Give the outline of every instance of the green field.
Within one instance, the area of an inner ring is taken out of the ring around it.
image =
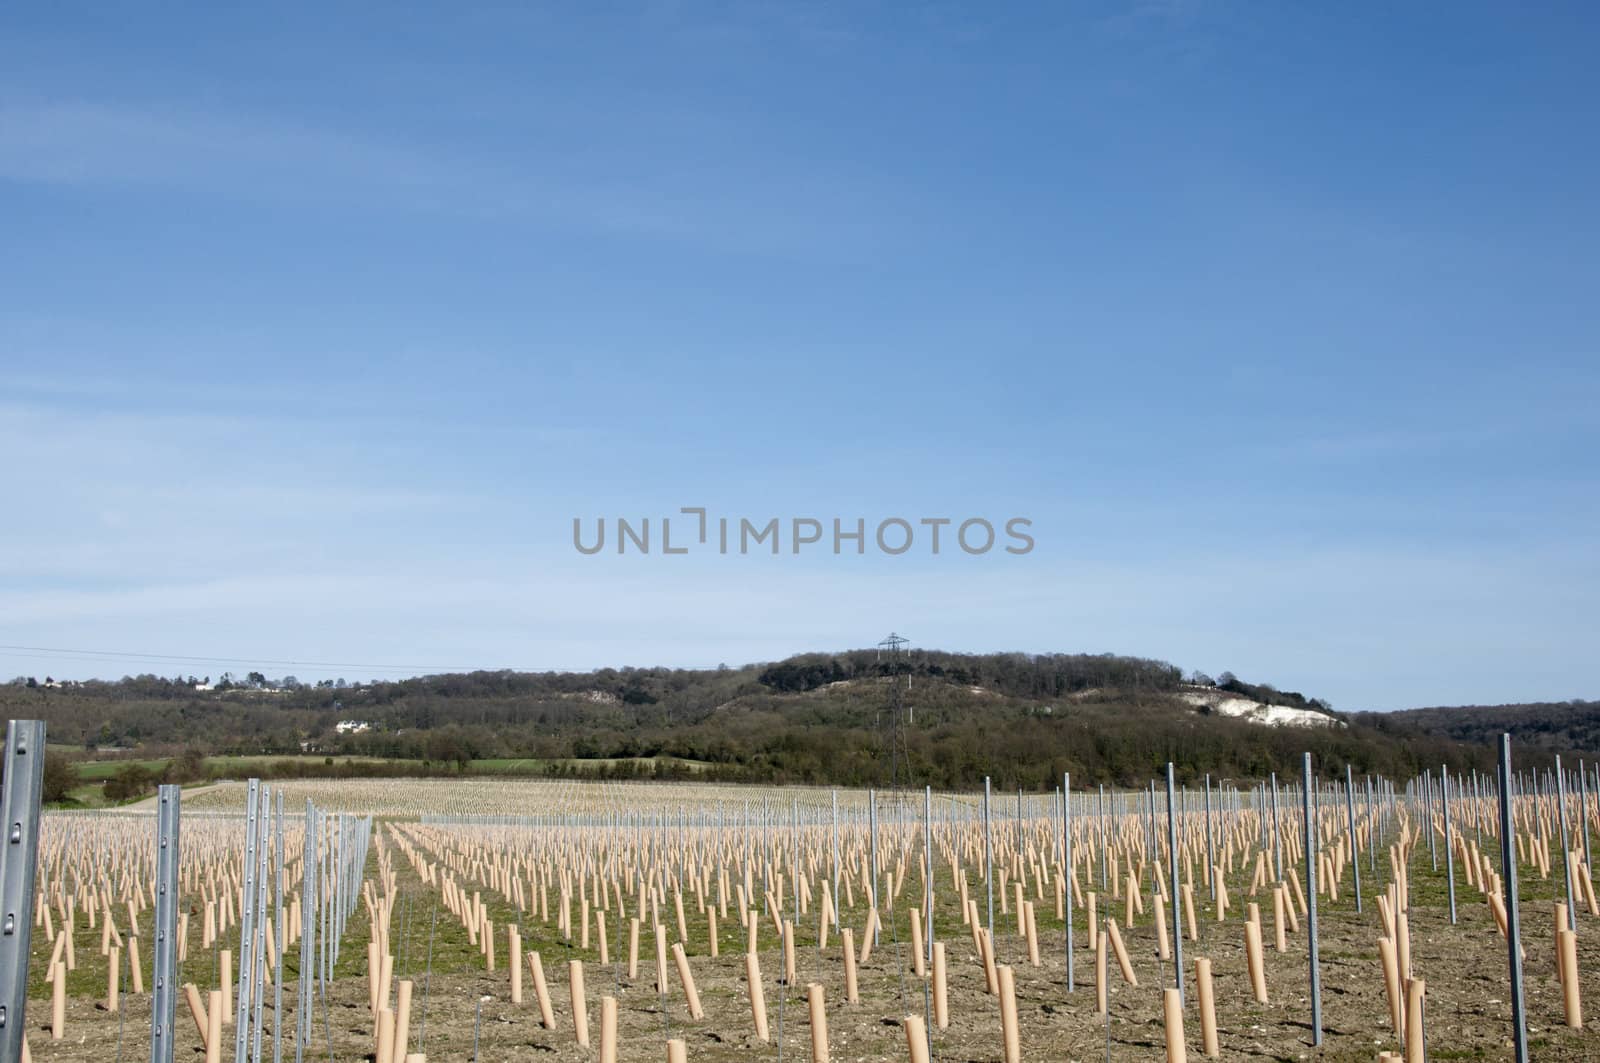
[[[692,771],[702,771],[711,766],[710,762],[673,757],[611,758],[580,759],[576,758],[545,759],[531,758],[492,758],[468,762],[467,774],[498,775],[542,775],[551,765],[574,766],[582,770],[593,770],[625,764],[640,764],[652,770],[658,763],[685,767]]]
[[[709,762],[672,757],[641,757],[637,758],[550,759],[538,758],[489,758],[467,762],[465,774],[484,776],[543,776],[555,765],[590,772],[627,764],[636,764],[651,772],[661,763],[699,773],[711,766]],[[80,785],[72,791],[72,799],[81,807],[102,807],[107,804],[101,792],[101,785],[128,765],[137,765],[155,774],[161,773],[169,762],[167,758],[108,758],[75,762]],[[279,765],[301,763],[322,766],[330,757],[326,754],[221,756],[206,757],[206,770],[213,779],[242,779],[254,776],[270,776]],[[424,762],[413,759],[335,756],[330,759],[337,765],[419,769]]]
[[[78,762],[78,778],[83,782],[102,782],[110,778],[127,765],[139,765],[152,772],[158,773],[164,770],[168,762],[167,759],[130,759],[88,761]]]
[[[243,778],[270,772],[275,766],[287,763],[323,764],[329,757],[325,754],[300,754],[292,755],[230,756],[209,756],[205,761],[207,770],[214,778]],[[336,756],[331,758],[335,764],[415,766],[420,765],[420,761],[392,758],[353,756]]]
[[[55,807],[91,809],[113,808],[136,803],[145,797],[137,797],[122,801],[110,801],[105,796],[102,781],[81,783],[70,790],[68,798]]]

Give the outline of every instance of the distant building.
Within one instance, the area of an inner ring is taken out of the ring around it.
[[[339,734],[353,734],[366,732],[371,729],[370,721],[350,720],[342,720],[335,724],[335,731]]]

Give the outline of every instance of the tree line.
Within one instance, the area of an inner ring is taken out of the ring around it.
[[[1450,710],[1345,717],[1346,727],[1274,728],[1198,712],[1177,697],[1195,683],[1262,700],[1328,710],[1325,701],[1223,674],[1214,680],[1160,661],[1113,655],[969,655],[924,650],[892,657],[858,649],[836,654],[806,654],[775,663],[711,669],[606,669],[584,673],[484,672],[278,690],[199,691],[180,679],[144,676],[64,687],[0,685],[0,702],[8,716],[45,718],[54,744],[78,745],[86,756],[106,749],[140,750],[143,758],[197,750],[202,755],[302,754],[279,770],[311,773],[458,774],[486,757],[547,761],[546,772],[657,776],[689,771],[709,780],[885,786],[892,779],[947,788],[974,788],[986,775],[1005,788],[1049,789],[1066,770],[1084,784],[1138,785],[1173,761],[1182,779],[1251,779],[1295,772],[1305,750],[1330,777],[1353,770],[1403,778],[1425,767],[1488,770],[1494,763],[1488,737],[1502,718],[1462,729]],[[1600,749],[1600,726],[1578,726],[1584,712],[1569,707],[1524,708],[1517,720],[1543,730],[1529,757]],[[885,754],[893,710],[892,686],[900,686],[909,764],[896,769]],[[371,724],[362,733],[335,733],[342,719]],[[160,780],[129,775],[128,785],[148,787]],[[373,766],[351,758],[384,758],[388,765]]]

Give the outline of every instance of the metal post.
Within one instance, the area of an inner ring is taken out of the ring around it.
[[[1280,884],[1283,882],[1283,862],[1278,805],[1278,786],[1276,772],[1271,772],[1271,836],[1274,854],[1274,865],[1275,881]]]
[[[878,908],[878,865],[877,810],[875,790],[869,790],[869,856],[870,862],[869,873],[869,904],[874,911]],[[875,946],[880,939],[880,933],[875,928],[873,936]]]
[[[1266,783],[1261,783],[1252,788],[1253,802],[1253,808],[1259,814],[1260,834],[1259,844],[1264,852],[1271,846],[1271,824],[1267,813],[1263,810],[1266,806]]]
[[[1064,910],[1065,918],[1067,989],[1070,994],[1075,990],[1073,909],[1072,885],[1073,875],[1070,773],[1064,773],[1062,795],[1064,870]]]
[[[1441,765],[1441,797],[1444,821],[1446,864],[1451,925],[1457,924],[1457,908],[1454,876],[1453,849],[1451,843],[1452,825],[1450,803],[1450,783],[1447,765]]]
[[[771,861],[771,846],[767,807],[767,798],[763,797],[760,817],[762,845],[762,893],[763,915],[769,912],[769,903],[767,899],[770,894],[769,869]],[[869,789],[869,843],[871,847],[871,873],[869,877],[869,903],[875,907],[876,902],[875,883],[876,861],[875,800],[874,792]],[[664,836],[665,830],[663,812],[658,818],[659,830],[664,862],[665,848]]]
[[[1360,848],[1355,825],[1353,806],[1353,775],[1351,767],[1347,762],[1346,772],[1347,824],[1352,846],[1351,861],[1354,878],[1354,891],[1356,910],[1359,915],[1362,911],[1362,900],[1360,870]]]
[[[173,1063],[177,990],[177,910],[179,898],[179,871],[181,863],[179,839],[180,815],[180,786],[163,785],[158,788],[157,802],[156,847],[157,852],[151,1039],[150,1063]]]
[[[1312,809],[1312,795],[1313,783],[1311,754],[1307,751],[1303,756],[1303,813],[1305,830],[1306,894],[1308,913],[1309,965],[1311,994],[1313,1046],[1321,1046],[1323,1039],[1321,1004],[1321,990],[1318,945],[1316,858],[1317,852],[1316,832]]]
[[[1510,742],[1510,734],[1503,733],[1500,740],[1499,761],[1500,815],[1503,876],[1508,929],[1508,958],[1512,1000],[1514,1049],[1516,1063],[1529,1063],[1526,1027],[1519,911],[1518,878],[1514,829]]]
[[[328,978],[331,982],[336,965],[343,932],[344,897],[346,873],[346,815],[340,812],[335,819],[335,834],[331,840],[329,857],[332,873],[330,884],[330,924],[327,941],[328,949]]]
[[[933,907],[934,897],[933,874],[933,843],[931,805],[931,786],[925,786],[924,822],[925,868],[924,929],[925,970],[930,972],[928,980],[924,982],[925,1021],[929,1030],[933,1029],[931,1006],[931,990],[933,955]]]
[[[1431,772],[1425,772],[1422,777],[1422,784],[1424,788],[1424,819],[1427,825],[1427,832],[1430,845],[1431,869],[1436,872],[1438,867],[1436,837],[1432,817],[1432,801],[1433,789],[1431,779]]]
[[[838,816],[838,790],[833,790],[832,795],[832,852],[833,872],[832,895],[835,908],[835,920],[838,921],[837,907],[839,903],[839,893],[841,869],[840,856],[840,846]]]
[[[257,850],[259,865],[256,885],[257,893],[254,902],[256,906],[255,941],[253,948],[254,972],[252,978],[254,1001],[251,1017],[252,1022],[251,1059],[258,1063],[262,1058],[263,1018],[265,991],[265,980],[267,976],[265,946],[269,865],[271,790],[269,787],[263,800],[257,826],[259,833]]]
[[[984,846],[985,874],[988,904],[988,931],[993,935],[993,913],[994,909],[992,851],[990,807],[991,793],[991,779],[986,775],[984,785],[983,815],[984,823]]]
[[[1472,803],[1475,838],[1479,850],[1482,851],[1482,813],[1481,804],[1483,799],[1482,794],[1482,788],[1477,771],[1474,769],[1472,776],[1473,785],[1472,789],[1473,795]]]
[[[317,904],[317,886],[315,875],[317,861],[316,818],[311,800],[307,797],[304,821],[302,898],[299,991],[297,1012],[296,1063],[303,1063],[303,1053],[311,1034],[312,968],[315,951],[315,912]]]
[[[1588,787],[1585,763],[1580,759],[1578,774],[1579,788],[1579,821],[1582,831],[1585,874],[1590,874],[1592,870],[1592,859],[1588,815]]]
[[[1099,785],[1099,800],[1100,842],[1099,849],[1102,892],[1108,888],[1107,854],[1106,850],[1108,842],[1108,829],[1106,821],[1106,799],[1104,783]]]
[[[1568,929],[1576,932],[1576,920],[1567,812],[1566,807],[1566,791],[1564,777],[1559,754],[1555,758],[1555,769],[1557,785],[1557,799],[1562,848],[1562,860],[1567,900]]]
[[[1151,876],[1151,887],[1153,891],[1156,883],[1156,869],[1159,863],[1158,829],[1156,822],[1156,782],[1153,778],[1150,782],[1147,797],[1146,835],[1147,843],[1147,850],[1150,854]]]
[[[274,844],[274,867],[273,884],[275,896],[275,914],[273,926],[277,936],[275,951],[273,1037],[273,1053],[274,1063],[282,1063],[281,1029],[283,1012],[282,999],[284,950],[282,945],[286,938],[284,931],[284,857],[283,794],[280,787],[275,795]]]
[[[1015,858],[1020,866],[1023,856],[1023,793],[1021,787],[1018,787],[1017,795],[1016,836],[1014,840]]]
[[[1369,859],[1369,871],[1377,882],[1376,861],[1376,852],[1379,846],[1379,835],[1376,818],[1374,817],[1373,804],[1374,798],[1372,777],[1369,773],[1366,777],[1366,812],[1369,822],[1369,828],[1371,834],[1367,848]]]
[[[0,848],[0,1062],[15,1063],[21,1059],[25,1030],[25,1007],[33,916],[34,884],[37,865],[43,773],[47,730],[44,721],[11,720],[6,725],[3,786],[0,790],[0,822],[5,833]]]
[[[1183,998],[1185,986],[1184,981],[1183,954],[1177,860],[1177,824],[1175,804],[1174,764],[1169,761],[1166,768],[1169,854],[1169,891],[1173,939],[1175,985]]]
[[[925,786],[924,815],[924,833],[925,855],[924,865],[925,881],[924,915],[925,923],[924,946],[924,961],[931,972],[933,948],[933,918],[932,907],[934,890],[933,885],[933,835],[931,805],[931,786]]]
[[[336,936],[339,878],[338,855],[338,816],[319,810],[318,815],[321,869],[319,873],[323,883],[319,890],[323,921],[321,932],[322,972],[319,992],[324,1002],[324,1010],[326,1015],[326,998],[333,974],[335,962],[334,944]]]
[[[1217,896],[1216,864],[1214,850],[1214,835],[1212,823],[1212,809],[1210,776],[1206,773],[1205,780],[1205,815],[1207,850],[1207,860],[1206,877],[1210,885],[1211,900],[1215,903]]]
[[[246,837],[243,892],[240,908],[240,947],[237,959],[238,991],[235,1003],[235,1063],[246,1063],[249,1041],[251,990],[251,979],[254,972],[254,952],[255,936],[253,930],[256,902],[258,819],[260,780],[252,777],[247,783]]]

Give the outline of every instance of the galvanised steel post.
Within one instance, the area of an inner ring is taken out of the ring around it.
[[[1146,852],[1150,854],[1151,887],[1154,891],[1155,880],[1155,868],[1159,861],[1159,852],[1156,844],[1155,829],[1155,780],[1151,779],[1147,788],[1141,790],[1132,800],[1135,804],[1135,813],[1142,821]],[[1144,808],[1138,809],[1139,804]]]
[[[876,790],[869,790],[869,843],[870,849],[869,858],[870,862],[869,875],[869,902],[873,910],[878,909],[878,854]],[[873,935],[873,944],[876,946],[880,940],[880,933],[875,929]]]
[[[173,1063],[177,991],[177,931],[179,892],[179,873],[181,862],[179,835],[180,819],[180,786],[163,785],[158,788],[156,831],[156,881],[151,1038],[151,1063]]]
[[[1441,795],[1445,833],[1445,846],[1449,904],[1451,925],[1457,924],[1457,907],[1454,877],[1453,850],[1451,843],[1452,824],[1450,802],[1450,782],[1447,765],[1441,765]]]
[[[1422,778],[1422,784],[1427,787],[1427,851],[1434,860],[1434,871],[1438,871],[1438,843],[1434,836],[1434,773],[1428,772]]]
[[[1102,892],[1108,888],[1107,855],[1106,851],[1108,840],[1108,828],[1106,820],[1106,799],[1104,783],[1099,785],[1099,798],[1100,842],[1099,849]]]
[[[1369,773],[1366,777],[1366,812],[1369,823],[1369,829],[1371,833],[1367,849],[1369,858],[1369,872],[1374,876],[1375,882],[1377,877],[1376,866],[1376,852],[1378,848],[1379,834],[1373,808],[1374,797],[1372,777]]]
[[[1261,783],[1252,788],[1253,808],[1258,814],[1260,829],[1260,835],[1259,844],[1264,851],[1271,846],[1271,824],[1265,811],[1266,803],[1266,783]]]
[[[1526,1027],[1519,907],[1518,873],[1514,831],[1512,774],[1511,769],[1510,734],[1503,733],[1500,740],[1499,765],[1501,849],[1508,930],[1507,939],[1509,974],[1513,1011],[1513,1045],[1517,1063],[1529,1063]]]
[[[1283,880],[1283,861],[1278,804],[1278,784],[1275,772],[1271,772],[1271,833],[1274,852],[1274,869],[1277,882],[1281,884]]]
[[[992,851],[990,808],[991,792],[991,779],[986,775],[984,786],[983,814],[984,824],[984,848],[985,872],[988,906],[988,932],[993,935],[994,909]]]
[[[1182,1000],[1185,989],[1184,980],[1183,955],[1177,861],[1177,824],[1175,801],[1174,765],[1169,760],[1166,771],[1169,856],[1169,891],[1173,939],[1175,983]]]
[[[1557,801],[1561,836],[1564,876],[1567,900],[1568,929],[1576,932],[1576,922],[1568,821],[1566,806],[1566,791],[1564,777],[1559,754],[1555,758],[1555,768],[1557,787]]]
[[[1317,851],[1316,834],[1312,808],[1313,779],[1311,754],[1307,751],[1303,756],[1303,814],[1305,831],[1306,895],[1308,914],[1309,966],[1312,1012],[1313,1046],[1320,1046],[1323,1040],[1318,939],[1316,859]]]
[[[1353,806],[1353,775],[1351,767],[1347,762],[1346,771],[1347,826],[1350,837],[1352,849],[1351,862],[1354,875],[1354,891],[1356,910],[1359,915],[1362,911],[1362,898],[1359,862],[1360,848],[1356,830]]]
[[[763,796],[760,816],[763,858],[762,863],[762,895],[763,915],[768,914],[770,892],[769,869],[772,857],[767,798]],[[665,837],[664,812],[658,817],[660,826],[659,834],[661,842],[663,864],[665,859]],[[873,875],[868,877],[875,877],[876,853],[874,832],[872,853]],[[875,885],[868,892],[874,907],[876,902]]]
[[[791,813],[791,881],[793,905],[792,911],[798,921],[799,903],[799,878],[800,856],[798,798],[792,798]],[[687,852],[687,842],[680,838],[681,850]],[[680,881],[682,881],[682,871],[684,864],[680,862]]]
[[[931,810],[931,786],[925,786],[924,827],[926,895],[924,909],[925,925],[924,944],[925,952],[924,961],[930,972],[932,968],[933,938],[933,840]]]
[[[1579,814],[1578,818],[1582,828],[1584,863],[1587,875],[1592,871],[1592,859],[1588,815],[1588,793],[1587,771],[1584,762],[1580,760],[1578,772],[1579,792]]]
[[[316,870],[316,819],[312,802],[308,797],[304,817],[301,930],[300,953],[300,969],[296,1035],[296,1063],[302,1063],[304,1049],[308,1044],[311,1031],[311,985],[313,961],[315,950]]]
[[[282,999],[284,950],[282,944],[284,937],[284,851],[283,794],[281,788],[276,793],[274,828],[275,835],[273,884],[275,895],[275,915],[273,924],[277,937],[275,952],[273,1057],[275,1063],[282,1063],[281,1029],[283,1012]]]
[[[1472,777],[1473,785],[1472,789],[1473,795],[1473,816],[1476,842],[1480,852],[1482,848],[1482,824],[1483,820],[1481,805],[1483,798],[1478,772],[1474,769]]]
[[[1064,901],[1066,948],[1067,991],[1071,994],[1075,989],[1073,909],[1072,884],[1073,880],[1073,859],[1072,854],[1070,773],[1064,773],[1062,788],[1062,819],[1065,885],[1065,897]]]
[[[332,940],[336,918],[337,898],[335,894],[337,869],[335,862],[335,826],[328,813],[318,810],[319,836],[319,900],[321,906],[319,992],[325,1002],[332,976],[333,966]]]
[[[253,931],[256,903],[258,828],[257,822],[259,802],[260,780],[252,777],[247,783],[246,834],[243,889],[240,908],[240,944],[237,968],[239,979],[237,999],[235,1003],[235,1063],[246,1063],[249,1042],[251,982],[255,967],[254,958],[255,935]]]
[[[924,825],[925,858],[924,939],[924,965],[930,976],[924,982],[925,1023],[928,1030],[934,1029],[931,1008],[931,989],[933,962],[933,904],[934,898],[933,875],[933,841],[931,807],[931,786],[925,786]]]
[[[0,824],[5,832],[0,845],[0,1063],[19,1063],[25,1034],[25,1006],[33,915],[34,885],[37,867],[43,773],[47,729],[43,721],[11,720],[6,725],[3,786],[0,790]]]
[[[338,818],[338,843],[334,885],[336,902],[334,912],[335,926],[330,945],[332,952],[330,967],[330,979],[332,974],[332,969],[337,963],[343,936],[347,906],[349,852],[348,825],[350,816],[341,812]]]
[[[1211,901],[1215,902],[1217,895],[1217,884],[1215,871],[1214,834],[1212,824],[1212,809],[1210,776],[1206,773],[1205,780],[1205,817],[1207,849],[1207,861],[1206,876],[1210,886]]]
[[[1015,855],[1019,866],[1023,858],[1023,820],[1024,816],[1023,803],[1023,793],[1020,786],[1017,791],[1017,811],[1016,822]]]
[[[271,788],[264,794],[258,822],[259,838],[257,850],[259,863],[257,879],[255,942],[253,951],[255,970],[252,980],[254,999],[252,1023],[251,1059],[259,1062],[262,1058],[263,1018],[266,978],[268,974],[266,965],[265,940],[269,883]]]
[[[839,901],[839,892],[841,871],[839,826],[838,819],[838,792],[835,788],[832,792],[832,853],[833,873],[832,894],[835,911],[835,920],[838,921],[837,908]]]

